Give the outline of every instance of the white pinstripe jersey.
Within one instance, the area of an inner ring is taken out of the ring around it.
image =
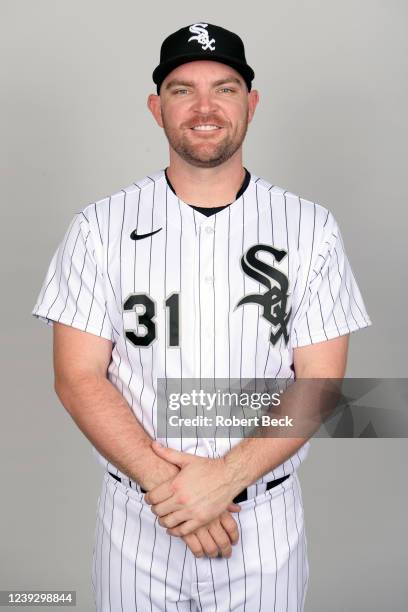
[[[345,252],[343,241],[335,218],[325,207],[288,192],[252,174],[245,192],[230,205],[208,217],[179,199],[169,187],[164,169],[90,205],[76,213],[52,259],[32,314],[50,325],[57,321],[111,340],[113,344],[108,377],[128,402],[137,418],[152,437],[156,437],[157,378],[293,378],[293,349],[348,333],[371,324]],[[241,440],[234,438],[169,438],[160,441],[181,450],[207,456],[221,456]],[[305,458],[310,444],[309,440],[292,457],[258,480],[264,482],[294,471]],[[99,461],[113,473],[122,474],[93,448]],[[138,240],[130,238],[134,229],[139,234],[153,234]]]

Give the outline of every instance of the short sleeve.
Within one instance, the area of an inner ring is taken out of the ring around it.
[[[105,338],[112,340],[112,328],[109,321],[106,303],[102,270],[95,258],[95,248],[88,220],[82,211],[76,214],[65,233],[62,241],[56,250],[50,262],[46,276],[31,314],[49,325],[56,321]]]
[[[339,227],[332,214],[328,212],[325,229],[319,249],[312,265],[302,300],[295,313],[291,333],[291,342],[293,347],[297,347],[320,342],[358,330],[372,324],[367,312],[359,289],[346,254],[344,244]]]

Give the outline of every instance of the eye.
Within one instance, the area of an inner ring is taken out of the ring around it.
[[[174,94],[179,94],[186,93],[189,91],[186,89],[178,89],[173,91]]]
[[[229,87],[224,87],[219,90],[219,91],[223,92],[225,91],[230,92],[234,92],[234,89]]]

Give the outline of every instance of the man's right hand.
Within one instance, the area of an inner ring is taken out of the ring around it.
[[[194,532],[181,537],[196,557],[201,557],[205,555],[216,558],[219,552],[225,557],[230,557],[232,553],[232,546],[238,542],[239,538],[239,534],[237,525],[231,513],[239,511],[240,507],[231,502],[230,506],[221,514],[206,525],[200,527]],[[165,481],[173,479],[179,472],[180,468],[164,460],[160,460],[161,463],[160,470],[153,470],[149,472],[150,477],[149,482],[143,484],[150,489]]]
[[[226,510],[206,525],[199,528],[194,532],[181,537],[185,542],[196,557],[201,557],[204,555],[211,557],[217,557],[219,552],[225,558],[229,558],[232,553],[232,546],[238,542],[239,536],[238,528],[235,520],[229,511]]]

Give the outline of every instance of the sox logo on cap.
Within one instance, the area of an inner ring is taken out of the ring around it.
[[[190,26],[189,31],[197,35],[188,38],[188,42],[195,40],[202,45],[202,49],[205,50],[209,49],[213,51],[215,48],[215,40],[213,37],[210,41],[208,31],[204,28],[208,28],[208,24],[204,23],[197,23]]]

